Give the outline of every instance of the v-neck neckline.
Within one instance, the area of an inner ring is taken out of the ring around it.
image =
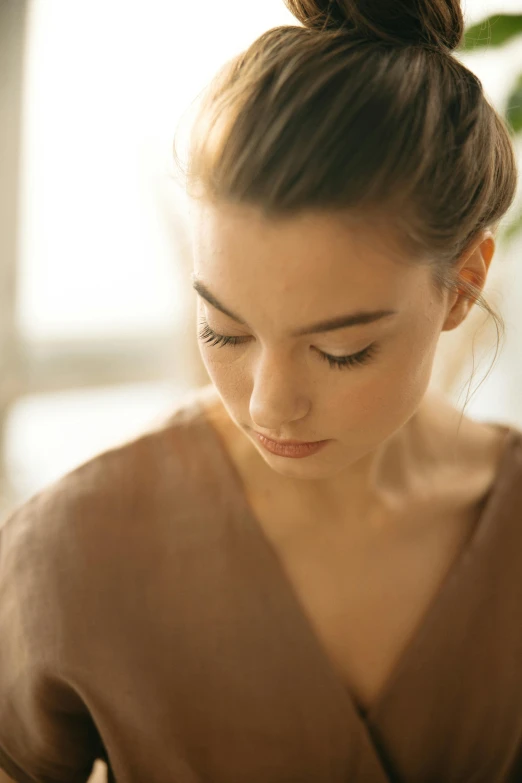
[[[247,521],[251,530],[255,533],[273,563],[273,573],[278,579],[294,609],[291,621],[298,623],[300,630],[305,632],[325,674],[368,731],[376,722],[382,705],[400,679],[407,671],[410,661],[435,622],[443,607],[450,599],[450,593],[463,569],[463,563],[468,553],[487,539],[487,533],[494,519],[501,478],[504,474],[514,445],[522,436],[522,432],[514,426],[495,422],[482,422],[505,432],[501,456],[498,462],[496,476],[485,499],[480,516],[467,539],[454,558],[437,588],[420,620],[396,659],[377,696],[367,710],[363,709],[349,687],[341,679],[303,606],[274,546],[269,539],[249,502],[243,480],[216,428],[211,422],[201,399],[195,396],[192,403],[204,426],[204,431],[208,432],[226,470],[235,491],[235,497],[241,518]]]

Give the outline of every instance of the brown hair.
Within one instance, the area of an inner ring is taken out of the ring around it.
[[[455,276],[456,262],[483,229],[495,230],[516,196],[517,166],[510,130],[485,97],[480,79],[452,55],[464,35],[464,22],[459,0],[284,0],[303,26],[279,26],[264,33],[245,51],[226,63],[207,89],[192,128],[185,184],[191,194],[214,201],[253,205],[275,219],[306,210],[332,210],[392,229],[406,263],[429,263],[438,292],[460,290],[496,320],[498,349],[499,330],[504,334],[504,322],[471,281]]]

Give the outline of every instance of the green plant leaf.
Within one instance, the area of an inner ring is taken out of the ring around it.
[[[506,244],[512,241],[522,230],[522,211],[521,211],[511,220],[499,228],[499,242]]]
[[[507,100],[506,106],[504,114],[507,121],[515,134],[519,134],[522,130],[522,74],[520,74],[517,79]]]
[[[465,31],[463,41],[456,51],[468,51],[480,48],[491,48],[501,46],[509,40],[521,34],[522,34],[522,14],[500,14],[493,15],[474,25],[468,27]]]

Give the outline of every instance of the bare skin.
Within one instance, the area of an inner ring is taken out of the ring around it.
[[[235,346],[200,341],[201,355],[213,384],[204,401],[207,414],[240,473],[253,512],[275,551],[332,665],[363,711],[375,703],[452,563],[476,524],[479,503],[493,483],[507,432],[463,417],[446,399],[428,389],[440,332],[456,328],[465,318],[473,303],[454,294],[435,295],[428,266],[397,263],[401,250],[383,231],[331,215],[314,213],[277,221],[268,220],[251,207],[198,204],[194,213],[194,279],[202,282],[228,312],[199,296],[198,314],[216,334],[239,338]],[[495,246],[491,232],[482,232],[456,263],[459,274],[483,288]],[[257,441],[254,430],[274,439],[328,440],[327,446],[315,455],[298,460],[272,455]],[[395,314],[371,323],[297,335],[307,325],[362,310],[393,310]],[[329,367],[321,353],[338,356],[354,355],[372,344],[378,344],[378,354],[367,363],[343,369]]]
[[[431,449],[424,451],[425,460],[412,461],[403,495],[395,494],[385,502],[354,510],[351,505],[344,510],[310,506],[310,497],[278,484],[263,468],[250,443],[231,420],[217,395],[211,392],[202,398],[208,421],[217,432],[241,477],[252,512],[277,554],[283,568],[329,660],[363,712],[369,711],[380,695],[392,669],[410,640],[455,558],[475,527],[480,502],[494,481],[505,444],[506,431],[464,417],[460,430],[458,451],[451,459],[443,456],[450,433],[444,429],[457,413],[443,397],[428,394],[423,408],[426,440],[418,443],[420,452],[428,441]]]

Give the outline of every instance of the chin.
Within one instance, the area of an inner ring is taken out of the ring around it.
[[[336,475],[339,471],[331,464],[320,463],[321,454],[313,455],[307,458],[295,459],[281,457],[266,451],[263,447],[256,443],[256,450],[262,458],[266,465],[277,474],[289,478],[294,478],[304,480],[317,480],[330,478]]]

